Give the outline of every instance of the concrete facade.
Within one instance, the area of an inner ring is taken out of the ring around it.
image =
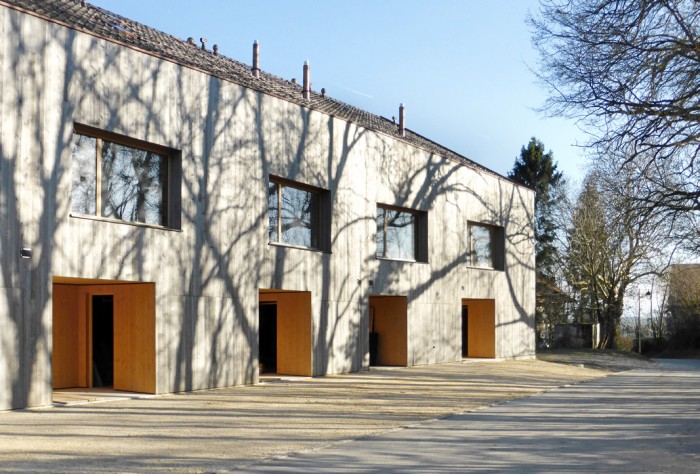
[[[26,2],[0,2],[0,73],[2,77],[0,157],[0,410],[51,404],[55,284],[94,285],[110,282],[146,282],[155,284],[155,393],[166,393],[257,382],[258,378],[258,307],[261,290],[276,289],[311,293],[312,370],[314,375],[357,371],[369,368],[369,295],[407,296],[408,366],[460,359],[463,299],[495,300],[495,356],[503,359],[534,356],[534,281],[533,192],[464,159],[460,161],[425,149],[398,135],[393,135],[197,70],[23,9]],[[181,169],[174,192],[178,225],[173,228],[123,223],[71,214],[71,158],[76,123],[171,149]],[[326,190],[330,215],[328,248],[321,252],[268,243],[268,182],[270,175]],[[377,203],[425,212],[427,262],[376,259]],[[503,271],[469,266],[468,221],[489,224],[503,229]],[[78,8],[73,1],[50,1],[59,7]],[[31,248],[32,258],[20,258],[19,248]]]

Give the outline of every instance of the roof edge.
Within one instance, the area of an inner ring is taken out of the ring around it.
[[[322,96],[311,90],[311,100],[304,100],[299,92],[299,99],[295,100],[292,96],[280,92],[271,87],[264,87],[265,81],[275,82],[289,88],[298,86],[278,76],[261,70],[260,74],[263,79],[257,87],[255,83],[249,83],[233,75],[228,75],[201,67],[196,64],[143,47],[131,42],[124,41],[101,33],[80,25],[71,23],[31,9],[4,0],[0,0],[0,6],[32,16],[127,48],[237,85],[336,118],[386,136],[422,150],[484,173],[518,187],[534,192],[534,190],[464,156],[410,129],[406,129],[406,136],[401,136],[397,127],[395,134],[388,131],[395,125],[388,119],[326,95]],[[87,7],[82,7],[78,1],[74,1],[76,7],[92,9],[107,16],[131,23],[166,36],[177,42],[185,43],[183,40],[164,32],[95,5],[87,4]],[[375,120],[384,122],[386,130],[353,118],[350,114],[344,115],[328,110],[332,106],[361,115],[367,115]],[[216,54],[217,60],[228,61],[231,65],[251,71],[253,67],[222,54]],[[325,108],[318,105],[320,101],[329,106]],[[209,50],[202,53],[212,54]]]

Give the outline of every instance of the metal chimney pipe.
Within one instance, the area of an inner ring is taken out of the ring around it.
[[[304,99],[309,100],[311,91],[310,86],[310,71],[309,62],[308,60],[304,62],[303,73],[303,87],[302,91]]]
[[[259,78],[260,76],[259,61],[259,44],[257,40],[255,40],[253,46],[253,62],[252,73],[255,78]]]
[[[399,132],[401,136],[405,136],[405,108],[403,103],[401,103],[399,109]]]

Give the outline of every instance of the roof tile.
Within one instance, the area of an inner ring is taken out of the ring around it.
[[[399,134],[397,123],[327,96],[323,97],[318,93],[312,91],[311,100],[303,99],[300,86],[277,76],[261,71],[259,79],[253,76],[251,67],[220,54],[214,54],[212,50],[203,50],[199,45],[192,45],[183,40],[101,8],[92,5],[82,6],[80,0],[0,0],[0,4],[27,12],[43,18],[123,45],[141,50],[186,67],[194,68],[208,74],[240,85],[356,124],[365,128],[380,132],[430,152],[500,178],[505,177],[408,129],[403,137]]]

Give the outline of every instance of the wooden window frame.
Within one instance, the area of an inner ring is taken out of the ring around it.
[[[379,209],[401,212],[410,214],[414,216],[414,259],[406,259],[388,256],[386,254],[387,219],[385,211],[383,222],[384,248],[384,256],[379,256],[375,248],[375,258],[381,260],[402,261],[414,263],[428,263],[428,212],[392,205],[377,203],[376,207]],[[377,239],[377,234],[375,234],[375,244]],[[375,210],[375,222],[377,212]]]
[[[96,143],[95,156],[95,214],[70,213],[71,217],[83,218],[130,225],[163,229],[180,230],[181,222],[181,195],[180,186],[182,173],[181,168],[181,151],[108,131],[75,122],[73,134],[80,135],[95,139]],[[163,195],[166,215],[164,224],[155,224],[136,221],[119,219],[102,216],[102,147],[104,141],[127,147],[158,154],[165,157],[167,167]]]
[[[469,266],[474,268],[481,269],[503,271],[505,262],[505,252],[504,229],[502,226],[472,221],[468,221],[467,230],[468,254]],[[476,265],[474,261],[475,257],[473,234],[472,227],[478,227],[488,229],[490,237],[490,243],[493,266],[488,266]]]
[[[330,194],[328,190],[276,176],[270,175],[268,181],[267,193],[269,198],[269,184],[275,184],[277,188],[277,208],[278,212],[276,225],[277,241],[270,240],[269,227],[268,228],[268,241],[269,245],[330,253]],[[314,194],[317,200],[316,219],[317,225],[312,230],[312,234],[315,234],[316,246],[308,246],[290,244],[282,241],[282,221],[281,214],[283,194],[284,187],[292,188]]]

